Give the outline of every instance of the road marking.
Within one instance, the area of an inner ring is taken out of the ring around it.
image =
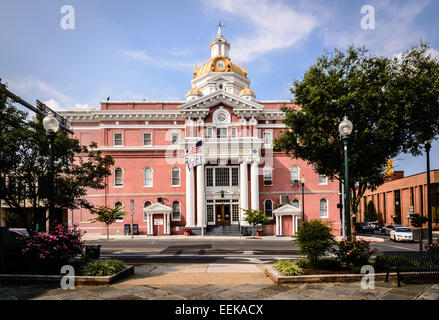
[[[106,247],[101,247],[100,251],[106,251],[115,250],[120,251],[124,250],[137,251],[146,251],[151,250],[149,251],[172,250],[199,250],[201,249],[209,251],[216,251],[214,250],[221,251],[265,251],[297,251],[300,249],[296,248],[285,249],[281,248],[274,248],[270,249],[264,248],[212,248],[184,248],[186,247],[178,248],[171,248],[167,247],[163,248],[128,248],[110,247],[104,248]]]

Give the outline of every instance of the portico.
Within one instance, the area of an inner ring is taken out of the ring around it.
[[[301,210],[289,204],[286,204],[282,206],[273,211],[276,221],[276,236],[282,236],[288,231],[283,229],[283,219],[285,219],[285,217],[291,217],[291,230],[292,234],[290,235],[295,235],[298,229],[298,220],[300,216],[301,212]]]
[[[154,235],[154,225],[158,222],[164,222],[161,224],[157,224],[158,226],[162,226],[164,235],[170,235],[170,217],[173,209],[160,203],[155,203],[145,208],[144,209],[144,214],[146,218],[147,224],[147,235]]]

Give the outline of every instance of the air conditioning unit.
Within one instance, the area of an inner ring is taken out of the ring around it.
[[[292,185],[295,186],[299,186],[300,185],[300,181],[298,180],[292,180]]]
[[[163,204],[163,197],[158,197],[157,200],[157,202]]]
[[[280,195],[279,201],[279,205],[281,206],[287,204],[288,204],[289,201],[288,196],[289,195]]]

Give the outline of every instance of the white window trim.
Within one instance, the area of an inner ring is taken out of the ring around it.
[[[151,132],[143,132],[143,138],[142,145],[145,146],[151,146],[154,144],[152,143],[153,137],[153,133]],[[145,144],[145,134],[150,134],[151,138],[151,144]]]
[[[318,176],[318,185],[328,185],[328,177],[326,175],[321,175],[323,176],[325,176],[325,183],[320,183],[320,176],[321,176],[319,173]]]
[[[113,208],[116,208],[116,203],[120,202],[122,205],[122,210],[124,207],[124,205],[122,201],[118,200],[113,203]],[[117,223],[122,223],[124,222],[124,218],[120,219],[114,221]]]
[[[274,213],[273,214],[274,208],[274,201],[272,199],[268,198],[264,200],[264,213],[266,216],[265,209],[266,207],[265,206],[267,201],[271,201],[272,205],[271,213],[271,217],[267,216],[267,218],[272,219],[273,219]]]
[[[146,167],[142,170],[143,174],[143,186],[149,188],[153,187],[154,183],[154,171],[151,167],[147,166],[149,167]],[[145,170],[149,168],[151,171],[151,185],[145,185]]]
[[[293,180],[298,180],[300,185],[300,174],[301,170],[300,166],[296,165],[292,165],[290,168],[290,184],[293,185]],[[298,175],[297,179],[293,179],[292,174],[292,169],[293,167],[297,167],[298,169]]]
[[[291,206],[295,207],[293,205],[293,201],[296,200],[298,201],[299,205],[299,210],[301,207],[301,203],[300,199],[296,198],[295,198],[291,200]]]
[[[171,221],[181,221],[182,214],[181,210],[182,212],[182,206],[180,201],[176,200],[173,200],[171,206],[172,206]],[[174,213],[173,207],[174,203],[174,202],[178,202],[179,206],[180,214],[180,219],[174,219],[173,213]]]
[[[124,169],[120,167],[116,167],[115,169],[114,167],[113,174],[113,187],[116,188],[123,188],[124,186]],[[116,185],[116,171],[117,169],[121,169],[122,171],[122,185]]]
[[[113,132],[113,146],[116,147],[123,147],[124,145],[124,137],[122,132]],[[115,136],[116,134],[120,134],[122,139],[122,144],[120,145],[116,145],[115,142]]]
[[[269,147],[271,147],[273,144],[273,130],[265,130],[263,131],[263,135],[262,137],[264,142],[264,146]],[[270,143],[267,144],[265,141],[265,134],[268,133],[269,133],[271,137],[271,139]]]
[[[171,168],[171,187],[181,187],[181,169],[179,167],[175,166]],[[173,178],[172,173],[173,175],[173,169],[174,169],[177,168],[179,172],[179,184],[177,185],[173,185]]]
[[[329,200],[325,198],[321,198],[319,201],[319,217],[322,219],[328,219],[329,217]],[[326,212],[326,216],[324,217],[321,216],[320,202],[323,200],[327,201],[326,202],[327,208]]]
[[[238,136],[238,132],[237,127],[231,127],[231,131],[230,134],[231,138],[237,138]],[[235,131],[235,134],[233,134],[233,131]]]
[[[263,169],[263,186],[273,186],[273,168],[270,166],[265,166]],[[265,184],[265,172],[270,170],[271,172],[271,184]]]

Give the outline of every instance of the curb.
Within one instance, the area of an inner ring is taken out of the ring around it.
[[[333,282],[353,282],[360,281],[366,274],[335,274],[313,275],[284,276],[272,266],[267,266],[265,269],[265,274],[272,279],[273,283],[310,283]],[[375,280],[385,280],[386,273],[375,273]],[[389,273],[389,280],[396,280],[397,273]]]
[[[75,276],[74,281],[75,285],[105,285],[110,284],[134,274],[134,266],[130,265],[123,270],[118,273],[111,276]],[[33,275],[11,274],[0,274],[0,282],[17,283],[59,283],[63,276],[61,275]]]

